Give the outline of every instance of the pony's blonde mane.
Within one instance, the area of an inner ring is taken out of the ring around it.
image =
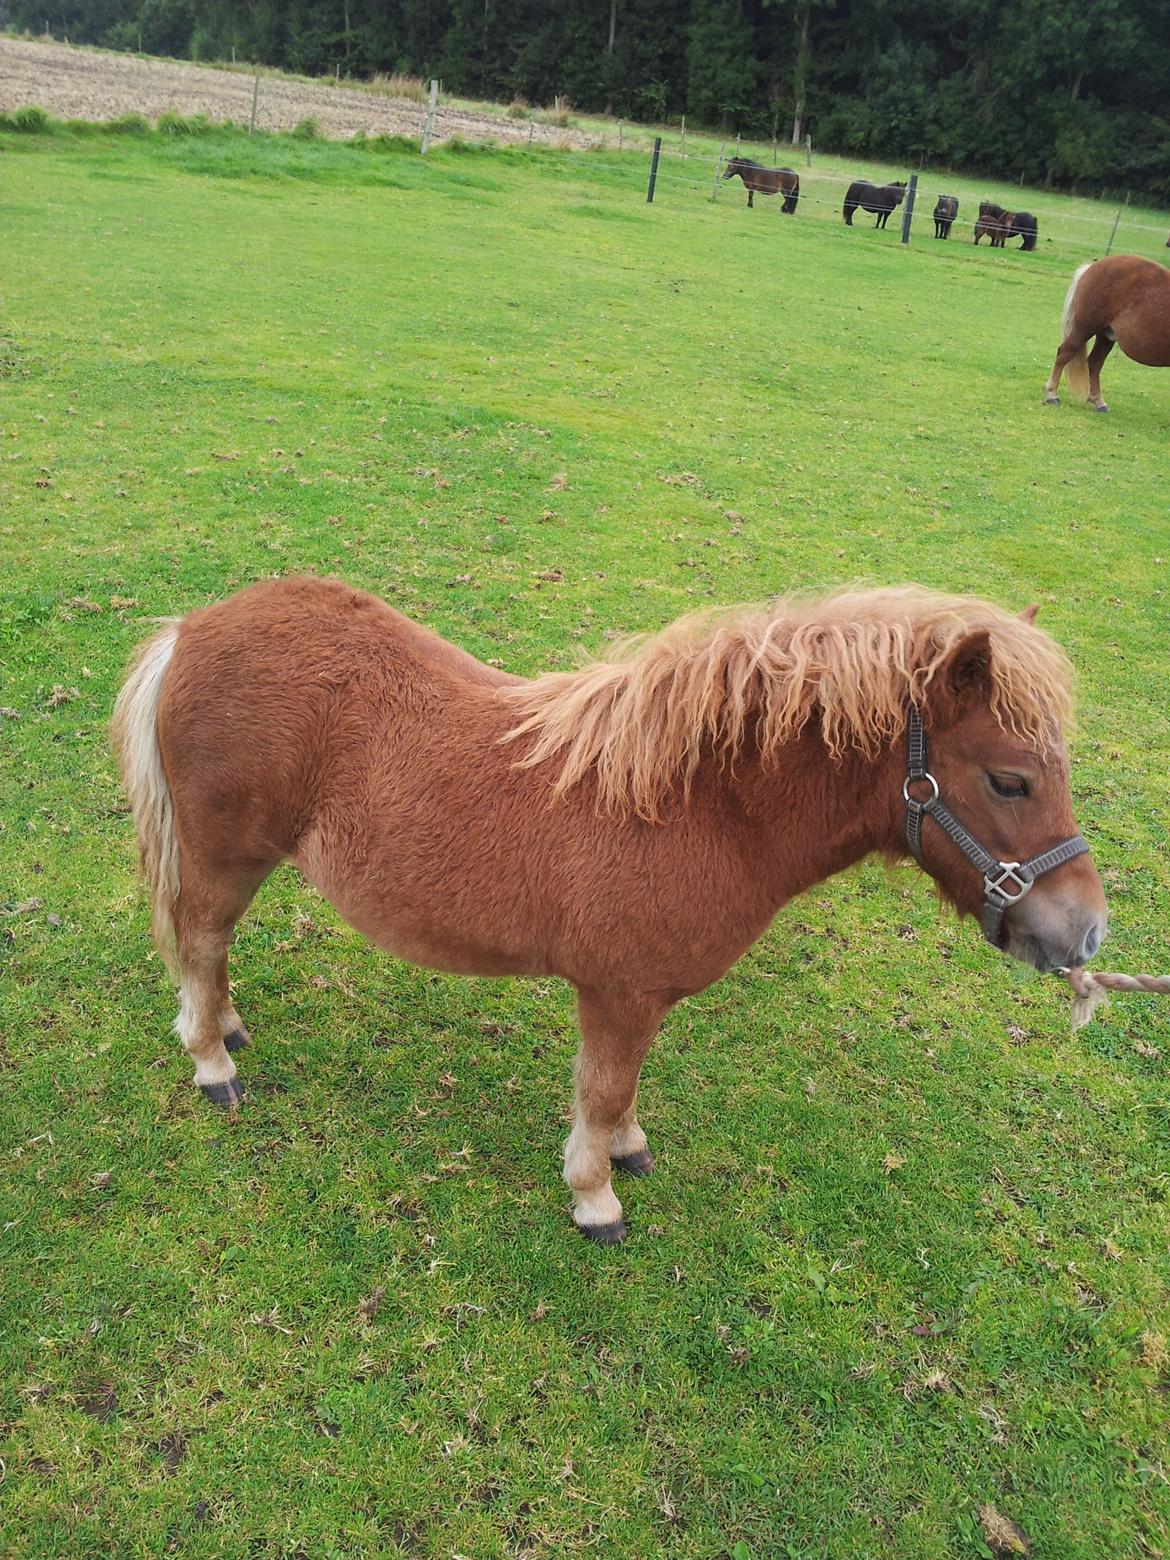
[[[1071,671],[1062,650],[1032,624],[980,600],[906,587],[844,591],[817,598],[783,597],[763,606],[683,617],[657,634],[619,646],[614,658],[500,690],[518,718],[503,740],[533,738],[518,766],[531,767],[560,755],[563,761],[554,787],[558,795],[595,773],[599,808],[658,821],[667,793],[686,793],[705,751],[733,763],[750,732],[766,759],[815,720],[830,753],[839,758],[850,747],[872,756],[904,732],[909,704],[924,707],[936,677],[958,645],[973,632],[986,629],[990,637],[990,710],[1001,727],[1043,752],[1071,713]]]

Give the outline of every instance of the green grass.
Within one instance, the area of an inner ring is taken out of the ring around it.
[[[250,1101],[234,1123],[202,1103],[169,1031],[174,1003],[150,944],[105,728],[125,657],[156,616],[183,612],[263,575],[319,569],[365,585],[479,655],[532,674],[700,605],[843,581],[912,579],[1041,609],[1081,673],[1073,792],[1112,899],[1108,968],[1164,968],[1168,879],[1166,492],[1170,379],[1114,357],[1106,368],[1111,417],[1039,404],[1076,246],[1000,254],[844,227],[828,208],[791,219],[672,180],[647,208],[642,160],[504,152],[434,155],[208,132],[192,136],[1,135],[0,258],[7,313],[0,335],[0,703],[19,715],[0,719],[0,1063],[4,1067],[0,1550],[22,1555],[637,1556],[935,1560],[986,1555],[973,1511],[991,1501],[1058,1560],[1170,1553],[1166,1064],[1165,1018],[1147,998],[1121,999],[1074,1039],[1061,993],[942,918],[922,877],[867,866],[795,903],[723,983],[672,1013],[646,1065],[643,1114],[661,1169],[622,1190],[633,1234],[620,1251],[594,1250],[573,1233],[558,1169],[575,1045],[570,994],[557,984],[465,982],[395,964],[358,939],[290,871],[276,875],[241,928],[233,962],[238,1004],[258,1041],[241,1063]]]

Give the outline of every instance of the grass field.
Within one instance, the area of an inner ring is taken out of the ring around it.
[[[643,1556],[933,1560],[989,1555],[975,1510],[991,1503],[1055,1560],[1170,1555],[1167,1040],[1164,1017],[1147,998],[1121,999],[1073,1039],[1060,988],[1004,961],[945,916],[921,876],[868,866],[795,902],[727,980],[672,1014],[645,1068],[643,1114],[660,1170],[621,1189],[632,1236],[620,1250],[595,1250],[574,1233],[558,1174],[575,1044],[570,992],[554,984],[470,982],[420,972],[375,953],[288,871],[264,888],[235,948],[237,1002],[258,1040],[240,1067],[251,1097],[235,1122],[204,1104],[169,1032],[174,1002],[150,943],[105,728],[126,655],[158,615],[180,613],[264,575],[317,569],[367,586],[480,656],[532,674],[700,605],[800,587],[909,578],[1041,609],[1081,676],[1073,794],[1112,900],[1107,968],[1165,968],[1170,727],[1166,704],[1169,378],[1113,357],[1105,373],[1111,416],[1040,405],[1075,252],[1055,243],[1027,256],[845,228],[826,207],[789,220],[677,180],[648,208],[642,159],[449,149],[434,156],[228,135],[123,137],[2,135],[0,411],[0,984],[4,1144],[0,1551],[23,1556]]]

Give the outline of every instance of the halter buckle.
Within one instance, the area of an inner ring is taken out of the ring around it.
[[[908,774],[903,783],[902,792],[904,801],[909,805],[913,805],[920,808],[928,808],[939,799],[940,789],[937,781],[933,775],[925,771],[919,774]],[[911,797],[909,790],[910,785],[919,781],[926,782],[932,789],[932,794],[926,799],[920,802]]]
[[[1021,862],[1000,862],[998,875],[993,876],[989,873],[984,876],[985,893],[989,897],[996,893],[1010,905],[1018,903],[1033,887],[1034,877],[1024,877],[1020,872]],[[1013,893],[1007,888],[1010,883],[1017,891]]]

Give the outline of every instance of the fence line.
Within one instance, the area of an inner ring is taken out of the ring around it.
[[[1114,218],[1089,216],[1067,211],[1035,213],[1048,238],[1069,223],[1110,231],[1108,249],[1119,233],[1165,234],[1170,228],[1130,219],[1124,214],[1131,198],[1127,193]],[[684,122],[679,128],[679,149],[660,143],[659,195],[666,195],[680,188],[707,191],[706,178],[680,177],[676,165],[698,166],[707,161],[707,152],[687,154]],[[647,154],[645,147],[638,147],[635,156],[623,150],[624,121],[618,120],[618,147],[615,154],[604,144],[594,146],[574,160],[573,174],[587,176],[599,170],[633,173],[637,159]],[[882,187],[882,181],[869,175],[845,176],[794,169],[801,181],[799,196],[802,203],[827,206],[839,204],[810,192],[808,185],[846,187],[861,178]],[[424,112],[420,151],[425,156],[437,129],[442,110],[440,81],[432,79],[429,84],[429,101]],[[713,164],[715,169],[708,200],[718,200],[726,143],[722,143]],[[255,132],[262,73],[256,69],[253,84],[249,134]],[[912,223],[933,218],[926,199],[910,214]],[[797,161],[802,150],[811,161],[811,137],[806,137],[803,144],[783,148],[795,155]],[[952,226],[973,232],[976,222],[968,217],[952,218]],[[736,155],[750,155],[754,148],[750,143],[745,149],[738,134],[735,143]],[[532,144],[536,120],[535,109],[529,117],[528,144]],[[760,157],[751,159],[767,170],[768,149],[764,149]],[[774,167],[778,151],[778,143],[774,141],[770,147]],[[969,204],[975,197],[959,197]],[[668,166],[673,159],[676,169]],[[504,144],[521,145],[519,141]]]
[[[723,185],[718,158],[712,163],[715,170],[713,180],[691,174],[701,163],[696,157],[688,157],[686,173],[676,152],[674,165],[667,169],[668,148],[661,149],[655,200],[667,199],[681,191],[702,193],[708,205]],[[1112,221],[1063,212],[1053,213],[1041,210],[1037,215],[1042,240],[1058,236],[1063,246],[1087,255],[1103,245],[1088,234],[1066,228],[1069,223],[1097,228],[1102,239]],[[590,152],[572,164],[572,177],[586,183],[592,178],[605,183],[614,175],[627,175],[630,188],[646,189],[643,155],[620,163],[602,153]],[[812,206],[840,213],[844,204],[840,195],[815,194],[810,187],[846,189],[854,180],[835,175],[802,173],[799,198],[803,207]],[[933,221],[933,200],[921,198],[920,182],[920,199],[913,213],[914,232],[930,234]],[[1170,229],[1170,220],[1165,228],[1124,220],[1119,229],[1123,240],[1127,232],[1154,234],[1161,240]],[[978,218],[961,215],[952,220],[952,228],[972,235]],[[872,215],[859,206],[857,226],[865,226],[864,217]],[[743,199],[742,188],[725,193]],[[974,198],[970,197],[963,202],[969,208]],[[771,197],[761,196],[765,203]]]

